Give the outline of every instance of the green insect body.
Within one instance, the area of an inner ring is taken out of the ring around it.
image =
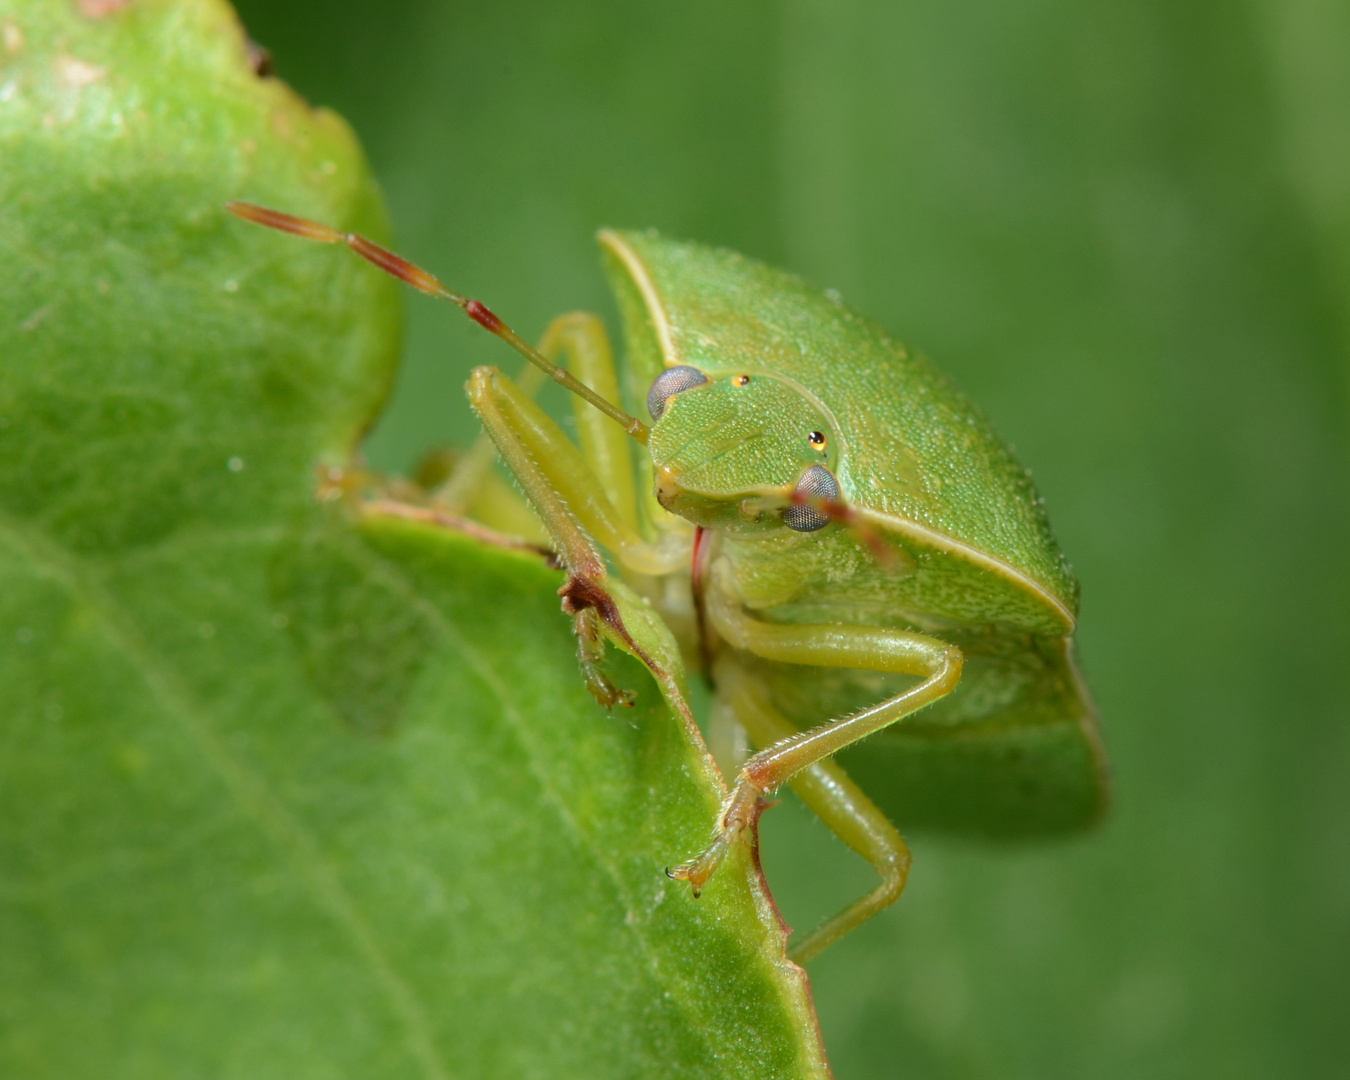
[[[866,791],[901,822],[995,835],[1024,835],[1068,830],[1092,823],[1107,806],[1107,774],[1093,707],[1074,665],[1071,645],[1079,588],[1055,541],[1029,476],[977,409],[930,363],[836,300],[792,276],[728,251],[668,240],[650,233],[605,234],[602,239],[609,277],[623,314],[629,363],[628,401],[640,401],[661,370],[683,364],[704,371],[712,385],[673,397],[647,444],[652,460],[686,469],[685,486],[721,506],[722,539],[742,602],[762,618],[784,622],[910,626],[957,643],[966,657],[962,681],[948,697],[842,753]],[[813,460],[823,460],[838,478],[842,497],[902,554],[886,563],[842,527],[802,534],[771,525],[747,528],[727,511],[746,490],[786,490]],[[800,727],[875,704],[896,682],[875,674],[781,665],[767,673],[777,705]],[[740,426],[741,447],[730,453],[711,443],[716,425]],[[825,426],[828,457],[811,453],[804,436]],[[728,380],[746,373],[752,383],[736,388]]]
[[[715,688],[711,739],[734,778],[707,850],[667,872],[699,889],[756,822],[764,797],[784,782],[879,873],[879,886],[793,946],[794,958],[807,959],[898,897],[908,872],[909,853],[887,814],[904,822],[998,835],[1062,831],[1091,823],[1107,803],[1106,768],[1091,703],[1072,657],[1078,591],[1026,472],[978,412],[931,364],[840,303],[789,275],[729,252],[641,233],[601,232],[601,244],[625,325],[626,362],[621,388],[600,320],[579,313],[558,318],[535,350],[485,308],[361,238],[243,203],[229,207],[243,218],[324,242],[342,242],[419,289],[450,300],[578,395],[579,448],[533,403],[529,391],[493,368],[476,369],[467,388],[475,411],[547,530],[568,578],[560,595],[575,624],[583,673],[597,699],[608,706],[628,700],[603,674],[606,641],[643,659],[696,740],[684,689],[684,665],[699,667]],[[760,751],[742,762],[730,750],[743,730]],[[473,485],[466,472],[445,486],[462,494]],[[642,444],[635,479],[629,435]]]

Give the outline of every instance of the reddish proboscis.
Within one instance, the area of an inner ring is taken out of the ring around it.
[[[705,598],[704,593],[707,562],[711,547],[709,531],[702,526],[696,526],[692,545],[690,574],[691,590],[695,613],[698,648],[703,670],[707,678],[712,679],[711,651],[708,635]]]

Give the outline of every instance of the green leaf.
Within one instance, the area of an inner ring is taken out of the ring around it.
[[[840,290],[847,301],[931,357],[1018,448],[1083,587],[1081,657],[1100,710],[1117,798],[1103,829],[1067,843],[991,847],[920,832],[897,815],[915,860],[903,899],[810,963],[813,994],[835,1071],[851,1080],[1048,1080],[1341,1075],[1350,1056],[1350,746],[1345,669],[1350,650],[1350,398],[1350,5],[1322,0],[1049,0],[1043,3],[778,0],[468,4],[428,0],[237,0],[247,24],[296,87],[341,109],[362,134],[398,224],[399,246],[534,334],[561,310],[607,310],[591,237],[597,227],[640,228],[732,248]],[[376,464],[404,466],[451,424],[469,421],[457,385],[497,344],[417,299],[397,395],[367,448]],[[761,823],[765,870],[789,922],[806,927],[856,897],[875,879],[789,795]]]
[[[315,502],[316,470],[345,462],[387,393],[397,348],[397,295],[390,283],[344,253],[249,228],[222,212],[226,198],[246,198],[382,237],[385,218],[359,150],[343,122],[250,70],[245,41],[229,9],[214,0],[43,2],[0,6],[0,836],[0,1073],[7,1077],[820,1076],[826,1072],[803,974],[783,959],[783,934],[749,851],[724,869],[697,903],[661,870],[705,842],[721,794],[715,776],[635,662],[614,656],[614,677],[640,692],[635,709],[607,715],[585,693],[555,593],[560,577],[536,559],[424,525]]]

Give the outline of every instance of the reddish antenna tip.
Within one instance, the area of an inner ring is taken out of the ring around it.
[[[398,255],[356,234],[345,234],[342,238],[354,252],[381,269],[426,294],[447,299],[460,306],[464,306],[463,298],[446,287],[431,274]]]
[[[326,243],[344,243],[357,254],[381,269],[422,292],[449,300],[463,307],[464,299],[447,288],[432,275],[392,252],[357,234],[344,232],[325,225],[246,202],[231,200],[225,204],[228,211],[246,221],[308,239]]]

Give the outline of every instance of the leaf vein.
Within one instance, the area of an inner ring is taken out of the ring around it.
[[[112,638],[168,714],[178,720],[222,780],[235,801],[298,866],[301,876],[320,904],[352,940],[357,952],[370,967],[393,1012],[404,1026],[410,1052],[430,1080],[448,1080],[449,1075],[434,1044],[425,1007],[394,966],[309,831],[268,788],[267,782],[233,755],[211,729],[210,714],[179,681],[142,635],[117,599],[73,557],[24,524],[0,514],[0,534],[37,566],[42,568],[99,612]]]

